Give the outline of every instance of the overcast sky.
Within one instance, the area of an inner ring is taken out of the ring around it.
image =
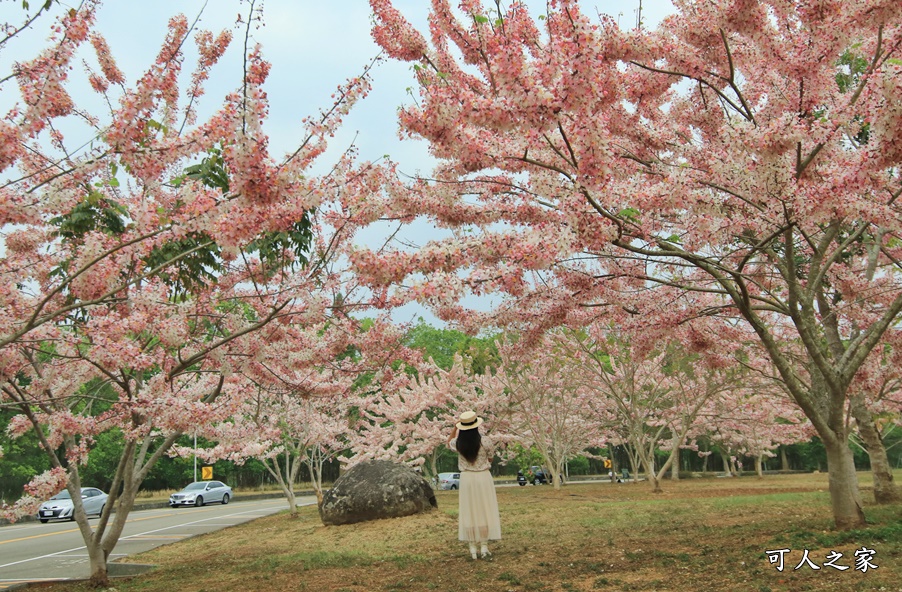
[[[266,131],[271,135],[271,154],[275,157],[294,150],[301,133],[299,120],[329,105],[335,88],[349,77],[357,76],[380,51],[370,37],[371,15],[368,0],[264,0],[264,26],[253,31],[254,41],[261,44],[264,57],[273,64],[266,88],[272,105]],[[168,19],[181,11],[192,21],[206,4],[198,26],[215,31],[230,27],[235,33],[229,53],[213,73],[202,103],[209,114],[219,106],[223,96],[239,86],[242,74],[243,29],[234,29],[238,13],[248,14],[248,0],[107,0],[99,9],[98,29],[104,34],[118,63],[131,84],[151,65],[165,36]],[[424,143],[397,140],[396,108],[410,101],[407,89],[415,84],[410,65],[387,60],[374,69],[372,94],[355,108],[331,145],[331,151],[319,160],[324,168],[352,143],[356,143],[361,159],[374,160],[388,154],[406,174],[426,173],[433,167]],[[13,61],[31,58],[45,46],[51,20],[45,16],[20,38],[0,51],[0,78],[9,73]],[[639,0],[611,1],[583,1],[583,10],[613,15],[624,28],[634,27]],[[394,4],[420,30],[425,32],[429,0],[395,0]],[[652,28],[673,9],[670,0],[642,0],[644,24]],[[23,15],[21,0],[0,0],[0,22],[19,22]],[[75,103],[94,102],[99,110],[98,98],[83,81],[70,87]],[[19,96],[14,83],[7,82],[0,90],[0,108],[4,113]],[[535,15],[544,12],[545,0],[526,0]],[[75,4],[70,0],[54,8],[54,14]],[[186,60],[186,76],[190,75],[192,60]],[[408,320],[415,312],[400,315],[397,320]],[[30,0],[32,10],[44,0]],[[73,82],[83,78],[73,71]]]

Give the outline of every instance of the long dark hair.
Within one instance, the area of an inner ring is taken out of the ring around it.
[[[481,444],[481,437],[478,428],[464,430],[460,430],[457,437],[456,446],[458,453],[471,463],[476,461]]]

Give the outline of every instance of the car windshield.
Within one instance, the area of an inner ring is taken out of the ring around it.
[[[70,492],[69,494],[68,490],[64,490],[52,497],[51,500],[67,500],[71,499]]]
[[[184,490],[185,491],[204,490],[207,484],[208,483],[202,482],[195,482],[185,487]]]

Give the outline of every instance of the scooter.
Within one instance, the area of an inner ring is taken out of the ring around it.
[[[517,476],[517,481],[520,486],[524,486],[527,485],[527,480],[522,471],[518,471]]]

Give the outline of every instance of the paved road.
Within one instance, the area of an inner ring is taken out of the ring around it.
[[[72,522],[52,522],[45,524],[31,522],[0,527],[0,591],[27,582],[90,577],[88,558],[78,527]],[[157,509],[132,512],[119,542],[110,558],[111,562],[125,556],[143,552],[158,546],[245,522],[286,509],[288,505],[284,499],[245,501],[235,500],[227,505],[212,505],[199,508]],[[298,498],[298,505],[309,505],[315,503],[315,498]],[[93,524],[97,518],[90,518]]]

